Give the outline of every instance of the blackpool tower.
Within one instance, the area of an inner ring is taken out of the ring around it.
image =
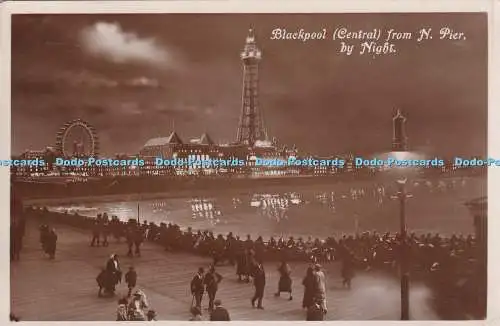
[[[407,151],[407,140],[405,124],[406,124],[406,117],[403,116],[399,109],[396,114],[393,118],[393,137],[392,150],[396,152]]]
[[[267,135],[265,130],[262,112],[259,108],[259,83],[258,66],[262,56],[261,52],[257,47],[254,34],[252,29],[250,29],[246,41],[244,48],[240,55],[243,62],[243,69],[242,104],[237,136],[237,143],[254,146],[257,140],[267,140]]]

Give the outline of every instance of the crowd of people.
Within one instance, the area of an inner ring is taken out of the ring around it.
[[[323,240],[310,238],[306,239],[290,237],[276,239],[272,237],[265,242],[261,236],[254,240],[249,234],[244,240],[233,234],[217,235],[209,231],[195,231],[190,228],[183,230],[178,225],[162,223],[158,225],[144,221],[140,224],[135,218],[123,223],[117,216],[109,216],[105,213],[94,218],[50,212],[45,208],[31,208],[27,209],[27,214],[50,218],[57,223],[61,222],[88,229],[92,232],[91,246],[106,246],[110,237],[117,239],[125,238],[129,249],[127,255],[132,256],[141,254],[140,248],[143,241],[156,242],[169,251],[182,251],[210,257],[214,260],[208,274],[201,269],[193,279],[192,285],[193,303],[193,312],[200,310],[202,294],[206,292],[209,298],[209,308],[212,312],[217,306],[215,296],[221,277],[215,270],[216,266],[226,263],[234,265],[238,280],[242,282],[253,282],[255,289],[252,305],[263,310],[262,298],[265,285],[264,261],[281,261],[279,282],[277,296],[284,292],[289,294],[289,299],[292,300],[290,272],[287,261],[308,261],[311,265],[303,281],[304,289],[303,308],[307,309],[308,320],[321,320],[327,311],[324,278],[320,264],[327,264],[333,261],[341,261],[343,285],[350,289],[352,280],[357,269],[369,270],[374,269],[397,273],[400,259],[401,248],[405,248],[405,255],[410,263],[413,278],[431,279],[437,277],[450,277],[457,274],[465,274],[472,269],[477,255],[477,247],[473,236],[454,235],[447,237],[436,234],[417,235],[412,233],[403,238],[398,234],[371,232],[342,236],[339,240],[332,237]],[[121,278],[116,271],[105,275],[114,275],[111,282],[102,277],[99,287],[110,293],[114,293],[114,287]]]
[[[230,321],[229,313],[226,309],[220,307],[221,301],[215,298],[218,290],[219,284],[222,280],[222,276],[216,272],[215,266],[211,265],[209,271],[205,272],[204,268],[200,267],[198,271],[191,280],[191,293],[193,297],[191,312],[194,318],[201,316],[203,296],[206,292],[208,296],[208,310],[210,314],[210,320],[225,321]],[[307,273],[302,282],[304,289],[304,293],[302,303],[302,308],[307,310],[307,320],[315,320],[322,321],[327,313],[326,296],[326,281],[322,266],[318,264],[313,264],[315,265],[308,268]],[[263,302],[264,292],[266,285],[266,273],[264,267],[263,262],[253,257],[250,270],[250,277],[252,278],[255,291],[251,301],[252,308],[264,309]],[[292,286],[291,269],[287,262],[283,261],[278,269],[280,276],[278,284],[278,290],[275,294],[276,297],[280,296],[282,292],[289,293],[289,301],[293,300],[292,291]]]
[[[43,209],[31,210],[32,214],[50,215],[59,222],[68,223],[91,230],[93,237],[90,245],[107,245],[109,237],[117,239],[125,238],[128,245],[127,256],[140,255],[141,244],[145,241],[157,242],[170,251],[183,251],[212,257],[214,266],[228,262],[236,266],[238,277],[247,281],[249,276],[249,262],[252,256],[261,261],[305,261],[324,264],[333,261],[346,261],[356,268],[371,269],[397,270],[402,237],[397,233],[365,232],[353,235],[344,235],[338,239],[331,237],[323,240],[310,238],[306,239],[290,237],[270,238],[266,241],[261,236],[253,240],[249,234],[245,239],[231,233],[215,235],[212,231],[192,230],[190,227],[183,231],[179,225],[162,223],[158,225],[144,221],[140,224],[135,218],[123,223],[117,216],[109,217],[106,213],[100,214],[95,218],[76,215],[70,217],[65,214],[54,213]],[[465,267],[477,256],[474,236],[453,235],[449,238],[438,234],[417,235],[411,232],[405,239],[407,254],[412,262],[412,272],[424,275],[448,266]]]

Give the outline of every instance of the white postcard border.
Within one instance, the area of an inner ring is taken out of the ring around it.
[[[330,1],[298,0],[217,1],[207,1],[188,0],[184,1],[45,1],[32,1],[10,2],[0,4],[1,59],[0,72],[0,85],[1,120],[4,126],[0,130],[0,158],[10,158],[10,102],[11,86],[10,82],[11,14],[48,13],[92,13],[96,14],[127,13],[282,13],[295,12],[299,13],[380,12],[489,12],[489,22],[489,65],[488,92],[489,96],[488,127],[488,153],[490,157],[500,157],[500,95],[494,91],[500,89],[500,1],[496,0],[428,0],[424,1],[360,0]],[[468,321],[446,322],[451,325],[462,324],[473,325],[500,324],[500,263],[495,249],[500,248],[500,239],[495,236],[500,229],[500,219],[496,218],[495,213],[500,213],[500,201],[494,197],[500,190],[500,168],[491,168],[488,173],[489,216],[488,235],[488,321]],[[0,234],[3,244],[0,255],[5,262],[9,261],[9,197],[9,169],[0,169],[0,205],[3,217]],[[338,325],[350,324],[389,325],[402,323],[397,321],[334,321]],[[1,320],[6,322],[10,311],[10,290],[9,294],[4,296],[1,308]],[[10,289],[10,272],[6,267],[0,273],[4,289]],[[410,324],[439,325],[443,321],[409,321]],[[164,323],[179,325],[192,322],[173,321]],[[265,324],[278,324],[286,322],[258,321]],[[238,325],[250,325],[256,322],[234,322]],[[297,325],[309,323],[297,321],[292,323]],[[32,322],[39,325],[50,324],[45,322]],[[81,322],[89,325],[97,322]]]

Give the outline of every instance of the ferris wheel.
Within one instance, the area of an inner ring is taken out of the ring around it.
[[[57,134],[56,145],[56,150],[65,157],[78,156],[82,156],[93,157],[98,155],[99,147],[99,140],[95,128],[89,123],[80,119],[76,119],[65,123],[59,130]]]

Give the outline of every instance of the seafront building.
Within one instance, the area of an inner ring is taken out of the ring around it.
[[[206,131],[198,138],[186,140],[174,129],[166,136],[148,139],[136,154],[119,154],[107,158],[128,160],[138,158],[144,160],[144,166],[56,166],[54,162],[56,157],[74,158],[99,157],[99,138],[95,127],[85,121],[78,119],[66,122],[57,133],[56,144],[41,150],[28,150],[13,159],[44,159],[47,164],[43,166],[12,167],[12,176],[24,178],[50,176],[70,177],[78,182],[80,178],[98,177],[133,176],[220,176],[243,177],[308,176],[329,176],[346,173],[373,175],[381,169],[374,167],[358,167],[354,165],[355,154],[351,153],[343,154],[332,157],[318,157],[314,155],[301,154],[295,146],[290,147],[279,145],[276,138],[269,139],[262,108],[259,104],[259,64],[263,57],[257,45],[253,30],[250,29],[245,41],[244,47],[240,55],[243,73],[241,111],[235,142],[224,144],[216,143]],[[312,158],[323,160],[341,159],[346,162],[343,167],[329,165],[307,166],[264,166],[256,164],[256,159],[279,160],[286,162],[290,159]],[[203,160],[223,160],[227,161],[240,160],[244,162],[243,166],[227,166],[213,167],[190,165],[173,167],[155,164],[158,156],[166,159]],[[398,111],[394,118],[399,128],[393,128],[394,132],[402,132],[401,127],[407,119]],[[88,142],[86,143],[80,139],[71,139],[71,133],[77,129],[87,135]],[[444,172],[455,171],[456,167],[448,163],[437,171]]]

